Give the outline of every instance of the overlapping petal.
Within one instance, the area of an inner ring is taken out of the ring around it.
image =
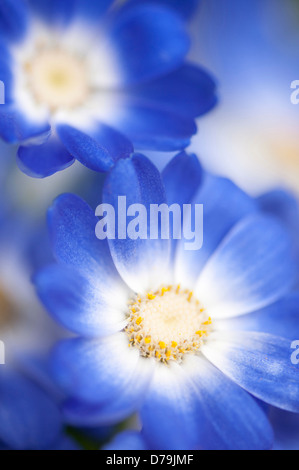
[[[164,240],[151,238],[151,231],[156,227],[159,235],[160,220],[149,220],[151,211],[150,206],[154,204],[160,205],[167,201],[159,172],[148,159],[140,155],[133,155],[131,159],[120,160],[106,178],[103,194],[103,202],[114,207],[117,221],[123,221],[125,216],[124,209],[118,205],[120,196],[126,198],[126,207],[135,204],[140,205],[133,207],[135,213],[130,215],[134,217],[140,210],[139,226],[136,230],[142,230],[141,225],[145,228],[139,236],[135,236],[132,229],[132,234],[122,233],[127,228],[125,223],[123,222],[122,232],[119,231],[115,239],[109,239],[109,245],[114,263],[120,274],[127,284],[136,292],[141,292],[162,282],[168,274],[167,272],[170,252],[170,242],[168,238]],[[132,217],[128,217],[128,221],[132,221]]]
[[[172,71],[181,64],[189,49],[189,39],[184,24],[175,12],[158,4],[154,4],[143,2],[142,3],[123,8],[115,15],[114,19],[109,28],[108,35],[117,55],[117,60],[123,72],[122,77],[123,83],[134,83],[152,79]]]
[[[62,425],[60,414],[57,407],[47,395],[35,385],[20,375],[10,372],[7,374],[2,371],[0,383],[0,440],[10,448],[17,450],[36,449],[41,449],[49,446],[54,443],[60,434]]]
[[[208,342],[202,349],[204,355],[217,367],[225,374],[242,387],[259,399],[274,406],[290,411],[299,412],[299,404],[298,400],[299,388],[299,368],[293,365],[291,361],[291,354],[290,341],[283,338],[261,333],[239,332],[228,332],[220,331],[212,334]]]
[[[72,156],[55,136],[51,136],[44,144],[35,144],[23,145],[18,150],[18,165],[22,171],[30,176],[38,178],[43,178],[51,175],[68,167],[73,164],[74,160]]]

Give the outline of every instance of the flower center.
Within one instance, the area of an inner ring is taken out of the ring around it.
[[[88,93],[88,81],[83,62],[79,59],[66,52],[57,49],[40,51],[33,59],[26,63],[25,68],[28,84],[37,102],[46,105],[53,111],[62,108],[73,108],[83,104],[87,97]]]
[[[212,321],[199,301],[194,297],[192,292],[188,290],[181,290],[179,285],[178,287],[169,286],[167,287],[162,287],[158,291],[141,296],[137,295],[129,304],[128,321],[125,331],[129,338],[129,346],[133,346],[138,348],[142,356],[147,357],[155,357],[159,362],[167,363],[171,360],[181,362],[185,353],[195,353],[199,350],[211,331],[212,329]]]

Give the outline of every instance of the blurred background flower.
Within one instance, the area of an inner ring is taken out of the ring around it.
[[[299,43],[299,0],[254,0],[242,2],[238,0],[202,0],[198,16],[193,20],[192,29],[194,41],[191,57],[208,67],[218,78],[220,102],[216,110],[200,123],[200,131],[191,147],[198,152],[205,166],[209,169],[231,178],[245,189],[255,194],[271,189],[275,186],[285,186],[299,194],[299,138],[298,133],[299,107],[291,103],[291,82],[298,79]]]
[[[84,165],[96,171],[107,171],[120,158],[128,156],[136,148],[169,151],[185,148],[196,131],[195,118],[209,111],[216,103],[214,82],[204,70],[185,61],[190,42],[183,20],[176,10],[158,2],[135,1],[129,2],[81,0],[67,2],[36,0],[2,0],[0,7],[1,43],[0,67],[2,80],[5,84],[6,104],[0,107],[0,136],[8,142],[21,144],[18,150],[18,165],[25,173],[35,177],[45,177],[68,167],[77,159]]]

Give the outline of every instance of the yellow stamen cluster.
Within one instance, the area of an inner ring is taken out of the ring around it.
[[[88,82],[84,67],[84,63],[80,59],[60,50],[52,49],[54,50],[45,50],[38,53],[36,57],[24,65],[24,69],[28,84],[37,103],[48,106],[52,112],[60,108],[76,108],[76,106],[83,105],[88,95]]]
[[[199,301],[194,297],[193,292],[186,289],[182,290],[179,286],[162,286],[159,290],[142,295],[138,295],[129,303],[128,322],[125,331],[129,338],[129,347],[136,347],[140,350],[140,354],[145,357],[154,357],[159,361],[167,364],[169,361],[174,360],[180,363],[186,353],[196,353],[201,347],[212,329],[212,321]]]

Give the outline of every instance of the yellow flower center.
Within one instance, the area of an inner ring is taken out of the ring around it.
[[[140,350],[140,354],[145,357],[154,357],[159,361],[167,364],[170,360],[181,362],[185,354],[198,352],[212,330],[212,322],[204,308],[190,290],[183,290],[178,286],[163,286],[158,291],[148,293],[142,296],[138,295],[129,303],[128,322],[125,331],[128,335],[130,347],[136,347]]]

